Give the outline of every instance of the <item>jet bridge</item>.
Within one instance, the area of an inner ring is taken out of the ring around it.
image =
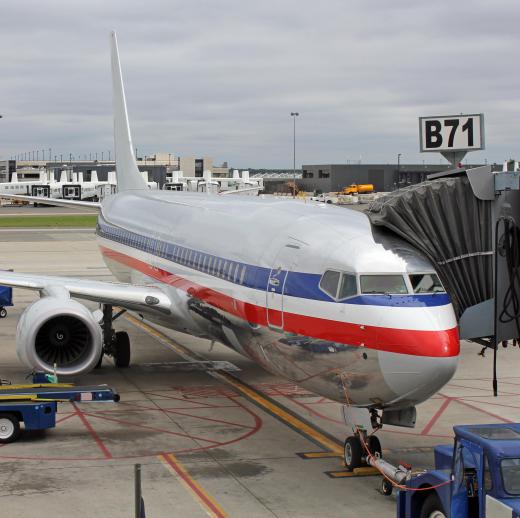
[[[514,167],[507,171],[493,172],[490,165],[471,169],[458,169],[430,175],[428,181],[401,189],[374,201],[367,211],[373,225],[392,231],[423,252],[432,262],[451,297],[459,323],[460,336],[494,350],[496,359],[497,343],[520,337],[520,172]]]

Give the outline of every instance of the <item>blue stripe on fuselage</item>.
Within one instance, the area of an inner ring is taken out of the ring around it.
[[[146,236],[109,224],[99,215],[96,232],[100,237],[120,243],[183,266],[240,285],[257,290],[266,291],[271,269],[231,260]],[[289,271],[285,280],[284,295],[312,300],[344,304],[401,307],[431,307],[445,305],[451,303],[448,294],[444,293],[435,294],[393,295],[358,295],[338,303],[319,288],[321,274],[306,273]],[[281,271],[277,276],[282,280],[285,275],[286,271]]]

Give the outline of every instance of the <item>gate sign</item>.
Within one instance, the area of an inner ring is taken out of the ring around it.
[[[470,115],[440,116],[434,117],[419,117],[420,131],[420,152],[440,152],[467,151],[484,149],[484,114],[472,114]]]

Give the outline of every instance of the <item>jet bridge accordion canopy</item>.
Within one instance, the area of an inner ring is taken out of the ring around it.
[[[474,195],[467,175],[441,178],[406,187],[374,201],[366,212],[373,225],[384,227],[394,232],[421,251],[432,261],[452,300],[457,317],[461,316],[465,309],[491,298],[493,294],[493,259],[492,202],[479,199]]]

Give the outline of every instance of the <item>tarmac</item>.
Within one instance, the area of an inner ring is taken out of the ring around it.
[[[109,358],[104,359],[102,368],[74,380],[82,384],[109,384],[120,392],[120,403],[60,404],[57,428],[43,432],[24,432],[18,442],[0,447],[0,503],[2,516],[31,517],[35,516],[128,518],[134,511],[134,464],[142,464],[142,485],[147,518],[172,516],[185,517],[326,517],[396,516],[395,494],[387,498],[380,493],[380,476],[347,476],[340,455],[347,430],[342,421],[340,405],[305,391],[289,381],[275,377],[225,346],[149,325],[128,313],[116,322],[116,329],[129,331],[132,345],[132,366],[117,370]],[[379,433],[385,458],[394,464],[404,460],[418,469],[433,467],[433,445],[452,442],[452,425],[458,424],[520,421],[520,376],[517,368],[520,352],[512,347],[498,351],[499,397],[492,397],[492,355],[479,356],[480,346],[463,342],[460,366],[453,380],[433,398],[419,406],[416,429],[385,427]],[[111,276],[101,259],[92,229],[0,230],[0,268],[12,268],[16,271],[110,280]],[[38,295],[29,291],[14,290],[14,305],[0,324],[0,378],[24,384],[29,370],[18,361],[15,344],[16,325],[22,312]],[[200,364],[201,360],[228,362],[223,370],[214,370],[214,364]]]

